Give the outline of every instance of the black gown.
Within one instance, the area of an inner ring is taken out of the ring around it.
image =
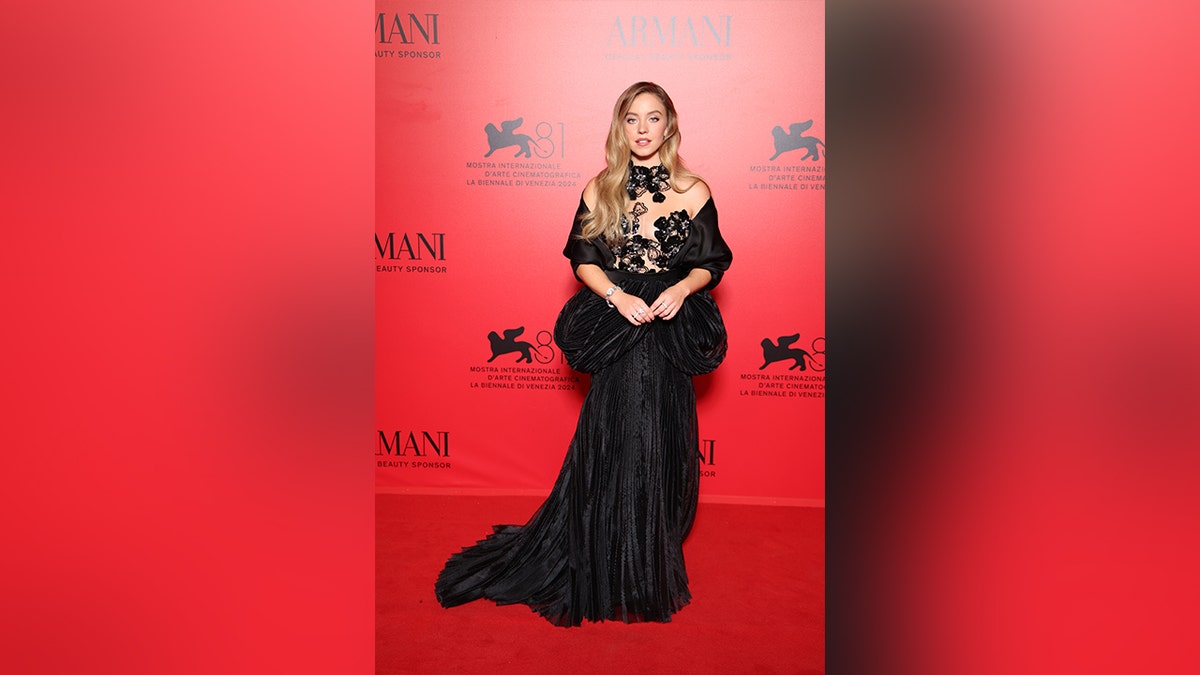
[[[593,375],[564,463],[549,496],[525,525],[497,525],[488,537],[450,557],[435,584],[437,599],[447,608],[485,597],[499,604],[523,603],[557,626],[579,626],[583,621],[666,622],[691,599],[681,546],[694,520],[699,486],[699,444],[693,376],[711,372],[723,359],[728,345],[723,320],[708,290],[717,284],[733,258],[718,229],[716,207],[710,198],[692,219],[682,210],[655,221],[659,239],[678,239],[663,250],[666,270],[638,274],[636,256],[621,259],[601,240],[589,242],[577,237],[586,207],[581,201],[564,253],[575,267],[584,263],[598,264],[621,289],[651,303],[664,289],[700,266],[713,274],[708,287],[686,298],[675,318],[634,326],[585,286],[565,303],[556,322],[554,336],[572,368]]]

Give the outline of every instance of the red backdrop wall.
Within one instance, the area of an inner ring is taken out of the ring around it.
[[[372,445],[379,491],[547,492],[566,452],[586,387],[586,377],[569,369],[549,336],[560,307],[578,287],[561,253],[584,183],[603,166],[603,145],[614,100],[625,87],[638,80],[654,80],[670,91],[680,114],[683,157],[710,185],[735,262],[716,293],[731,337],[727,361],[713,374],[697,379],[702,447],[702,500],[824,503],[824,2],[422,2],[379,0],[375,20],[377,79],[376,383],[377,425]],[[489,336],[520,328],[513,352],[495,351]]]

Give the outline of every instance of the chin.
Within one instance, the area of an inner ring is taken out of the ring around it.
[[[630,152],[632,157],[640,161],[649,161],[656,158],[658,154],[656,150],[645,152],[635,149]]]

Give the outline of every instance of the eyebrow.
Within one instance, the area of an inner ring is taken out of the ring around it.
[[[661,111],[657,110],[653,110],[649,112],[648,111],[647,115],[659,114],[660,115],[665,114]],[[626,112],[626,116],[634,116],[637,114],[631,111]]]

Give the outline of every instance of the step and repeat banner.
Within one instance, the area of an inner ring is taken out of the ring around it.
[[[734,253],[734,263],[715,292],[731,337],[727,359],[716,372],[696,379],[701,443],[701,498],[824,504],[824,223],[825,219],[824,2],[545,2],[380,0],[376,6],[374,38],[377,79],[376,138],[376,430],[373,446],[378,491],[408,490],[511,493],[548,492],[568,446],[587,387],[587,376],[568,367],[551,335],[558,311],[579,286],[562,252],[584,184],[604,166],[603,148],[615,99],[629,85],[642,79],[659,83],[671,94],[679,113],[682,158],[711,186],[723,234]]]

